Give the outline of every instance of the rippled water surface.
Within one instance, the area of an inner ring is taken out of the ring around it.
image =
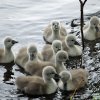
[[[3,47],[3,38],[7,36],[11,36],[18,40],[20,44],[15,45],[13,48],[14,53],[16,57],[16,55],[18,51],[22,46],[26,46],[30,43],[34,43],[38,46],[37,47],[39,51],[43,47],[44,43],[42,36],[43,29],[47,26],[46,25],[52,20],[59,20],[65,25],[68,32],[73,31],[75,31],[75,34],[80,38],[79,33],[78,35],[79,30],[79,26],[71,28],[70,24],[73,19],[77,19],[76,23],[79,22],[80,12],[80,8],[79,10],[80,5],[78,0],[0,0],[0,47]],[[100,44],[98,40],[98,43],[89,43],[84,46],[86,46],[84,52],[83,58],[84,64],[89,71],[90,72],[88,85],[82,90],[76,93],[74,97],[75,100],[80,100],[85,99],[89,97],[91,99],[92,94],[99,93],[100,93],[100,85],[99,87],[100,82],[98,82],[100,79]],[[26,95],[23,95],[23,93],[19,93],[15,85],[15,78],[24,74],[19,71],[19,67],[15,65],[14,66],[9,65],[5,66],[0,66],[0,99],[4,99],[4,100],[8,99],[19,100],[23,100],[32,99]],[[84,11],[85,15],[86,22],[87,18],[93,15],[97,15],[100,16],[100,0],[87,0]],[[67,100],[68,94],[66,93],[63,94],[60,90],[58,92],[49,96],[44,97],[46,96],[35,98],[33,99],[36,100],[40,100],[38,99],[45,100]]]

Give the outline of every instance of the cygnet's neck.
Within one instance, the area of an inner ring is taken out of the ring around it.
[[[69,44],[65,42],[65,43],[68,48],[76,46],[73,44],[74,45],[69,45]]]
[[[96,34],[96,31],[95,27],[93,27],[89,22],[89,25],[88,30],[91,31],[91,30],[95,32]]]
[[[65,40],[64,43],[68,49],[69,46],[68,43],[66,41],[68,40]]]
[[[47,95],[48,94],[54,93],[57,89],[58,86],[57,85],[56,81],[52,78],[51,78],[48,76],[43,75],[43,79],[46,84],[47,88],[46,86]]]
[[[93,27],[89,22],[89,26],[88,29],[87,29],[90,34],[91,32],[90,37],[95,38],[99,37],[97,35],[97,33],[95,27]]]
[[[60,30],[52,30],[52,33],[53,37],[58,39],[60,36]]]
[[[52,46],[53,54],[54,55],[56,55],[56,52],[53,48]]]
[[[38,57],[36,56],[33,57],[29,56],[29,61],[37,61],[38,59]]]
[[[5,45],[4,49],[4,53],[6,54],[10,53],[8,54],[12,53],[11,47],[6,47]]]
[[[53,78],[51,78],[43,74],[43,78],[45,83],[47,83],[51,81],[52,81]]]
[[[57,62],[55,64],[57,73],[59,73],[64,70],[66,70],[66,68],[63,62],[62,61],[58,61],[57,58],[55,62]]]

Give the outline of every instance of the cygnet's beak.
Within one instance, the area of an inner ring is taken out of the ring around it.
[[[59,79],[61,78],[60,75],[56,74],[55,74],[54,78],[58,80]]]
[[[12,44],[14,44],[18,43],[18,41],[12,40]]]
[[[68,64],[69,60],[70,62],[69,58],[70,57],[68,57],[65,62],[65,64]]]
[[[55,30],[58,30],[59,29],[57,25],[55,25]]]
[[[95,26],[96,32],[99,32],[99,30],[98,26]]]
[[[67,87],[67,82],[65,82],[63,88],[65,92]]]
[[[74,44],[77,45],[81,46],[80,45],[78,41],[77,41],[76,40]]]
[[[35,56],[32,52],[30,55],[31,56],[30,59],[33,60]]]
[[[57,52],[61,50],[59,47],[57,50]]]

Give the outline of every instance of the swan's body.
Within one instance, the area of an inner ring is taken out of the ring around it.
[[[56,70],[59,75],[60,73],[61,78],[58,84],[59,88],[63,90],[71,91],[76,89],[77,88],[78,89],[82,87],[84,87],[88,80],[88,73],[85,69],[79,68],[80,69],[67,70],[66,66],[63,64],[67,59],[68,61],[68,56],[67,52],[66,52],[62,50],[60,51],[56,54]]]
[[[81,56],[82,52],[82,48],[78,43],[76,39],[76,38],[77,37],[72,34],[71,34],[67,36],[66,37],[62,44],[63,50],[67,51],[69,56],[73,57],[76,56]]]
[[[84,69],[78,68],[80,69],[75,69],[71,70],[67,71],[69,70],[65,70],[60,73],[61,79],[58,84],[58,85],[60,89],[70,91],[77,90],[83,87],[87,84],[88,80],[88,72]]]
[[[24,68],[25,64],[27,63],[25,62],[28,62],[29,57],[27,51],[28,48],[26,47],[24,47],[20,49],[15,59],[15,63],[21,67]],[[32,50],[37,52],[37,47],[33,44],[29,46],[30,49],[30,47],[32,48],[34,49]],[[38,57],[37,60],[38,58],[42,60],[40,53],[36,54],[38,55]],[[31,46],[32,46],[33,47],[31,47]]]
[[[16,84],[18,88],[19,89],[23,91],[28,94],[34,95],[38,95],[49,94],[56,92],[57,88],[57,84],[55,80],[53,79],[56,73],[55,69],[53,67],[49,66],[48,66],[44,68],[42,72],[42,77],[34,76],[22,76],[17,78],[16,80]]]
[[[91,18],[89,22],[85,27],[83,31],[84,33],[84,38],[87,40],[97,40],[95,39],[100,38],[100,21],[98,17],[94,16],[92,17]]]
[[[60,24],[61,23],[57,21],[53,21],[53,23],[52,21],[50,25],[48,25],[48,26],[44,31],[43,37],[46,43],[53,44],[51,43],[55,40],[63,40],[67,34],[66,29]]]
[[[55,63],[55,56],[58,51],[62,49],[62,42],[59,40],[54,40],[52,44],[53,45],[46,44],[43,49],[41,53],[43,57],[44,62],[45,61],[49,61],[53,63]]]
[[[65,61],[66,63],[66,60],[70,59],[68,57],[68,53],[62,50],[61,50],[57,52],[55,62],[55,67],[58,74],[62,71],[65,70],[66,70],[66,68],[64,64]]]
[[[18,43],[18,42],[14,40],[9,37],[6,37],[4,40],[4,49],[0,48],[0,63],[12,63],[10,62],[14,61],[14,57],[13,53],[11,49],[14,44],[17,43]]]
[[[32,75],[35,75],[42,76],[42,71],[44,67],[49,66],[53,66],[53,64],[49,62],[44,61],[40,61],[38,58],[38,54],[37,56],[38,52],[37,54],[37,49],[32,48],[28,48],[28,52],[27,50],[29,58],[29,59],[26,63],[24,67],[25,71],[28,73]]]

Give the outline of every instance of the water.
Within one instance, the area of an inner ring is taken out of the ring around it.
[[[0,47],[3,47],[3,38],[5,38],[7,36],[11,36],[15,38],[15,39],[19,41],[19,44],[18,44],[13,47],[14,55],[16,55],[18,51],[22,46],[26,46],[31,43],[35,43],[36,44],[39,51],[41,50],[44,44],[44,42],[42,38],[42,34],[43,30],[50,21],[56,19],[60,21],[65,25],[68,30],[68,32],[73,31],[71,30],[78,32],[79,30],[79,26],[72,29],[70,26],[70,22],[74,19],[76,18],[79,22],[80,12],[80,5],[78,0],[77,1],[75,0],[0,0]],[[14,66],[10,66],[4,67],[6,66],[0,66],[0,99],[4,99],[5,100],[9,98],[10,100],[11,98],[15,100],[19,99],[24,100],[30,99],[29,98],[29,97],[17,92],[17,88],[15,85],[15,78],[24,74],[19,71],[19,67],[15,65]],[[75,96],[76,100],[78,100],[84,96],[84,95],[88,94],[90,95],[91,90],[93,93],[93,85],[91,85],[90,90],[88,87],[92,81],[93,80],[98,80],[97,78],[95,79],[95,77],[99,77],[100,73],[100,69],[95,70],[98,66],[100,67],[99,61],[99,57],[98,55],[100,54],[99,43],[97,43],[93,45],[95,49],[96,50],[91,50],[91,47],[87,44],[85,49],[84,56],[84,62],[88,70],[94,70],[92,71],[90,73],[89,81],[88,85],[85,90],[82,91],[77,93]],[[100,8],[100,0],[88,0],[86,3],[85,7],[84,12],[86,16],[84,17],[86,18],[92,14],[99,12]],[[59,100],[66,99],[67,97],[67,95],[63,95],[62,92],[58,91],[56,94],[45,97],[39,97],[33,100],[38,100],[40,99],[45,100],[43,99],[50,100]],[[100,17],[99,13],[96,14]],[[100,89],[99,92],[97,91],[96,93],[100,93]],[[67,22],[67,26],[66,24]]]

